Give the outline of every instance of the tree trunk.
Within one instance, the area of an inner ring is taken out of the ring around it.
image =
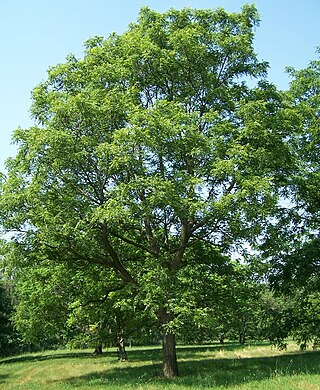
[[[94,355],[97,356],[102,355],[102,344],[98,344],[100,345],[97,345],[94,351]]]
[[[239,338],[239,342],[241,345],[245,344],[245,334],[244,333],[240,333]]]
[[[163,335],[163,373],[164,377],[168,378],[172,378],[177,376],[179,375],[178,370],[177,358],[176,353],[176,348],[175,335],[172,333],[165,332]]]
[[[118,355],[119,361],[127,361],[127,354],[126,352],[124,338],[120,336],[118,338]]]
[[[172,312],[168,313],[166,309],[162,309],[158,311],[158,318],[160,322],[163,327],[163,341],[162,345],[163,359],[163,375],[167,378],[171,378],[179,376],[176,352],[176,347],[175,334],[167,329],[166,330],[166,325],[171,321],[172,321],[174,317]]]

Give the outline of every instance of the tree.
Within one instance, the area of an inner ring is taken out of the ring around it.
[[[229,338],[238,338],[240,344],[244,344],[247,339],[256,339],[259,337],[258,330],[258,325],[260,320],[262,308],[261,300],[262,296],[263,284],[259,281],[254,280],[254,274],[248,266],[239,265],[234,267],[233,273],[229,278],[228,288],[226,289],[221,307],[220,322],[220,327]]]
[[[14,329],[13,325],[10,318],[12,313],[13,307],[11,300],[12,298],[9,290],[5,284],[3,280],[0,279],[0,355],[11,353],[14,347],[14,345],[18,340],[18,336]]]
[[[23,339],[24,343],[33,347],[55,347],[56,345],[83,346],[95,348],[95,354],[102,354],[102,346],[117,346],[119,354],[123,360],[126,355],[124,347],[124,340],[128,337],[135,338],[142,329],[151,328],[155,321],[148,314],[134,299],[134,295],[126,289],[124,284],[111,276],[109,270],[97,265],[93,265],[89,268],[79,263],[75,266],[71,263],[55,262],[45,259],[38,259],[34,262],[25,252],[24,264],[15,264],[14,287],[14,294],[16,302],[12,319],[16,328]]]
[[[63,345],[68,339],[68,329],[64,326],[68,313],[68,301],[61,288],[64,283],[64,280],[58,270],[54,275],[52,273],[53,267],[35,267],[23,270],[23,275],[16,275],[15,281],[14,294],[16,302],[12,316],[12,320],[23,341],[24,345],[32,349],[44,348],[48,349],[59,345]],[[57,282],[60,275],[60,283]]]
[[[320,153],[319,111],[320,99],[320,60],[312,60],[305,69],[296,70],[290,66],[287,70],[292,79],[289,88],[285,93],[286,106],[292,122],[292,130],[288,139],[291,150],[291,154],[296,156],[296,167],[289,176],[287,195],[289,199],[287,207],[283,207],[275,222],[273,228],[269,230],[268,238],[265,242],[265,248],[271,264],[270,280],[274,289],[292,303],[290,310],[290,331],[302,346],[312,339],[317,345],[319,337],[317,329],[320,320],[317,308],[320,283],[319,272],[319,259],[320,239],[319,235],[320,207],[319,187],[320,167],[319,163]]]
[[[289,67],[287,70],[292,79],[289,89],[286,93],[286,104],[291,113],[291,119],[294,124],[288,142],[291,148],[291,154],[295,154],[297,163],[294,171],[290,178],[291,192],[291,196],[290,215],[291,223],[290,227],[294,228],[294,234],[290,235],[296,237],[299,232],[301,240],[297,240],[293,243],[295,247],[300,244],[307,242],[306,251],[311,255],[313,245],[316,254],[319,239],[320,201],[319,197],[318,184],[320,170],[319,161],[320,149],[319,114],[320,92],[320,60],[315,60],[310,62],[307,68],[299,70]],[[286,234],[291,233],[288,228]]]
[[[244,6],[241,13],[228,13],[223,10],[171,10],[162,14],[143,8],[137,21],[123,35],[112,35],[107,39],[96,37],[87,41],[85,55],[81,60],[69,55],[66,62],[49,69],[47,80],[34,89],[31,111],[38,125],[27,130],[19,129],[13,134],[18,146],[17,156],[7,162],[8,176],[1,188],[1,214],[4,227],[18,232],[14,241],[28,252],[54,261],[85,262],[89,265],[99,264],[107,268],[135,293],[138,300],[156,316],[163,330],[163,349],[164,375],[169,378],[178,375],[174,327],[182,308],[192,310],[189,288],[200,276],[192,270],[207,266],[207,261],[196,255],[199,248],[212,247],[211,264],[246,242],[253,242],[263,228],[265,220],[277,203],[278,191],[291,159],[285,142],[286,128],[281,109],[283,96],[263,79],[268,65],[258,61],[252,45],[254,28],[258,23],[258,15],[254,6]],[[246,83],[247,77],[261,81],[250,89]]]
[[[194,285],[190,291],[195,303],[193,312],[189,310],[184,313],[187,319],[181,317],[182,326],[180,325],[178,332],[179,339],[189,343],[195,342],[199,343],[210,342],[219,340],[222,345],[225,339],[238,339],[241,344],[244,344],[247,339],[257,339],[261,337],[260,327],[261,317],[264,313],[263,297],[266,287],[259,278],[251,265],[246,265],[237,261],[226,258],[224,266],[221,262],[218,269],[202,270],[198,285]]]
[[[19,343],[19,337],[16,331],[12,322],[11,318],[14,308],[13,290],[12,285],[12,281],[6,277],[6,272],[2,257],[0,257],[0,355],[11,354],[17,351],[17,347]],[[1,239],[0,244],[0,248],[3,241]]]

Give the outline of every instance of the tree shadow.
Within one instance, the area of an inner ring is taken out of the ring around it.
[[[197,361],[193,361],[191,366],[190,362],[184,362],[180,365],[182,376],[182,382],[184,386],[195,386],[200,379],[205,377],[205,383],[201,383],[203,387],[219,386],[225,386],[240,385],[249,382],[267,380],[277,377],[297,375],[320,374],[320,366],[319,364],[320,352],[309,351],[298,353],[288,353],[281,355],[270,357],[265,357],[245,358],[241,357],[233,359],[208,359],[201,362]]]
[[[229,342],[224,344],[218,343],[214,344],[202,345],[186,345],[188,346],[180,345],[177,347],[178,355],[178,359],[186,359],[190,360],[198,358],[199,360],[199,354],[206,352],[210,353],[214,352],[225,351],[240,351],[250,346],[254,346],[256,347],[270,345],[270,343],[263,342],[241,345],[238,343]],[[132,361],[150,361],[162,360],[162,353],[160,345],[159,347],[153,347],[146,349],[127,349],[129,360]]]
[[[256,347],[263,346],[269,346],[270,343],[263,342],[248,344],[240,345],[242,344],[231,342],[223,344],[219,343],[215,344],[188,346],[179,346],[178,349],[179,359],[187,359],[189,360],[198,357],[199,359],[199,355],[205,352],[212,353],[216,353],[222,351],[234,352],[235,351],[242,351],[242,350],[252,346]]]
[[[117,362],[118,356],[117,352],[115,348],[111,348],[103,351],[102,355],[95,356],[92,349],[92,353],[87,350],[83,351],[75,351],[57,352],[57,353],[50,351],[41,353],[41,352],[10,357],[0,359],[0,365],[28,362],[37,362],[49,360],[66,359],[82,359],[86,358],[90,359],[99,359],[108,358]],[[155,348],[141,349],[128,349],[128,355],[130,361],[146,361],[161,360],[161,347],[153,347]]]
[[[37,362],[49,360],[62,359],[80,359],[86,358],[93,357],[93,354],[86,351],[79,351],[75,352],[69,352],[63,353],[65,352],[54,354],[50,353],[46,354],[46,353],[29,354],[12,357],[2,359],[0,362],[0,365],[10,364],[14,363],[33,362]]]
[[[0,384],[5,383],[6,379],[10,376],[8,375],[0,374]]]
[[[179,362],[180,376],[174,380],[175,386],[188,387],[194,387],[211,388],[215,386],[223,386],[227,387],[235,385],[240,385],[249,382],[266,380],[281,376],[288,376],[300,374],[320,374],[320,367],[319,363],[320,355],[320,351],[310,351],[298,353],[287,353],[283,355],[271,357],[246,358],[228,359],[203,359],[183,361]],[[133,364],[127,363],[122,363],[107,370],[97,373],[92,373],[71,378],[62,382],[77,387],[89,382],[91,387],[98,386],[102,384],[130,388],[134,388],[146,385],[163,385],[168,384],[168,380],[161,376],[161,363],[138,365]]]
[[[106,357],[117,360],[118,358],[116,350],[114,348],[110,349],[106,349],[101,356],[94,356],[92,352],[88,352],[88,350],[80,351],[82,350],[59,352],[56,353],[51,351],[49,352],[38,353],[2,358],[0,361],[0,365],[16,363],[51,360],[62,359],[99,358]],[[178,346],[179,358],[191,360],[196,358],[198,354],[206,351],[210,352],[243,350],[241,349],[248,347],[247,345],[242,346],[237,343],[233,343],[229,342],[224,344],[216,343],[218,344],[198,345]],[[162,358],[160,345],[153,347],[149,347],[145,349],[135,348],[135,347],[127,349],[129,360],[132,361],[148,362],[153,361],[161,361]],[[260,346],[266,345],[266,342],[250,344],[249,345]]]

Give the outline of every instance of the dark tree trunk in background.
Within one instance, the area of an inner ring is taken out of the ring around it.
[[[98,344],[100,345],[97,345],[94,351],[94,355],[97,356],[102,355],[103,351],[102,353],[102,344]]]
[[[118,338],[118,355],[119,361],[126,361],[128,360],[126,351],[125,346],[125,344],[124,337],[120,336]]]
[[[245,344],[245,340],[246,342],[245,338],[245,334],[244,333],[240,333],[239,338],[239,342],[241,345]]]

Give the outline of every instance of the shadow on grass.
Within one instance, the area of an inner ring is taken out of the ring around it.
[[[10,364],[14,363],[35,362],[50,360],[61,359],[73,359],[82,358],[80,359],[86,358],[93,357],[93,354],[86,351],[75,352],[69,352],[63,353],[65,352],[55,354],[51,352],[47,354],[45,353],[28,354],[14,357],[4,358],[0,361],[0,365]]]
[[[102,356],[97,357],[93,356],[93,353],[86,351],[80,351],[55,353],[55,352],[28,354],[0,359],[0,365],[16,363],[31,362],[61,359],[67,359],[100,358],[106,357],[112,359],[117,360],[117,352],[113,349],[104,351]],[[206,351],[212,352],[222,350],[232,351],[235,350],[241,350],[242,347],[235,343],[230,343],[226,344],[205,345],[201,346],[198,345],[194,346],[178,346],[179,354],[179,358],[184,358],[193,359],[197,357],[199,353]],[[128,348],[127,350],[130,361],[148,362],[153,361],[161,361],[161,347],[151,347],[147,349],[134,349]],[[258,346],[259,344],[254,344]],[[247,345],[243,347],[244,349]]]
[[[177,346],[178,353],[178,359],[186,359],[190,360],[197,359],[195,360],[202,359],[201,354],[205,352],[212,353],[216,353],[220,351],[240,351],[250,346],[268,346],[271,344],[266,342],[247,344],[243,345],[239,345],[239,343],[233,343],[229,342],[224,344],[216,343],[218,344],[199,345]],[[157,361],[157,360],[161,361],[162,357],[161,346],[152,348],[144,349],[127,349],[129,360],[132,361]]]
[[[179,359],[185,359],[189,360],[196,359],[201,359],[201,354],[206,353],[204,352],[211,353],[216,353],[220,351],[229,351],[227,352],[241,351],[249,346],[259,347],[260,346],[268,346],[271,344],[266,342],[247,344],[241,345],[238,343],[233,343],[229,342],[224,344],[216,343],[218,344],[188,346],[178,346],[178,355]]]
[[[237,344],[224,344],[226,345],[182,346],[178,347],[178,354],[180,377],[174,380],[174,385],[186,388],[191,387],[211,388],[220,385],[227,386],[238,385],[255,381],[260,381],[282,376],[316,374],[320,375],[320,351],[295,352],[271,357],[240,358],[214,358],[206,356],[207,351],[213,356],[221,350],[236,351],[241,351],[242,347]],[[62,384],[66,384],[76,388],[90,384],[90,388],[101,387],[101,385],[112,385],[116,387],[134,388],[146,386],[146,384],[161,388],[164,384],[168,385],[170,381],[162,377],[161,351],[158,347],[145,349],[129,349],[129,361],[117,364],[106,364],[105,370],[100,371],[74,377],[56,382]],[[98,359],[103,363],[104,359],[108,363],[117,361],[117,356],[114,350],[109,350],[104,353],[102,357],[96,358],[89,351],[59,352],[50,352],[41,354],[20,356],[0,360],[0,365],[27,362],[36,362],[57,359],[65,360],[72,359],[88,359],[89,365],[91,360]],[[6,376],[0,374],[0,384],[5,381]],[[254,345],[256,346],[267,344],[263,343]]]
[[[116,350],[113,348],[109,350],[105,350],[101,356],[95,356],[93,352],[83,351],[72,351],[58,352],[50,351],[41,353],[41,352],[34,353],[4,358],[0,359],[0,366],[2,365],[18,363],[36,362],[62,359],[66,360],[71,359],[102,359],[106,358],[110,361],[118,361],[118,355]],[[161,359],[161,347],[154,347],[156,348],[140,349],[127,349],[130,362],[131,361],[137,361],[141,362],[148,361],[148,362]]]
[[[222,385],[226,387],[234,385],[238,385],[254,381],[260,381],[283,376],[315,374],[320,374],[320,351],[310,351],[301,353],[293,353],[271,357],[228,359],[202,359],[179,362],[180,377],[174,379],[175,389],[178,385],[182,387],[209,388]],[[92,373],[71,378],[62,382],[75,387],[90,384],[90,389],[96,386],[107,385],[112,385],[117,387],[134,388],[148,384],[161,387],[165,384],[167,385],[171,381],[161,377],[161,363],[135,366],[129,362],[123,363],[98,373]]]
[[[0,384],[5,383],[5,381],[9,376],[10,375],[6,375],[0,374]]]

